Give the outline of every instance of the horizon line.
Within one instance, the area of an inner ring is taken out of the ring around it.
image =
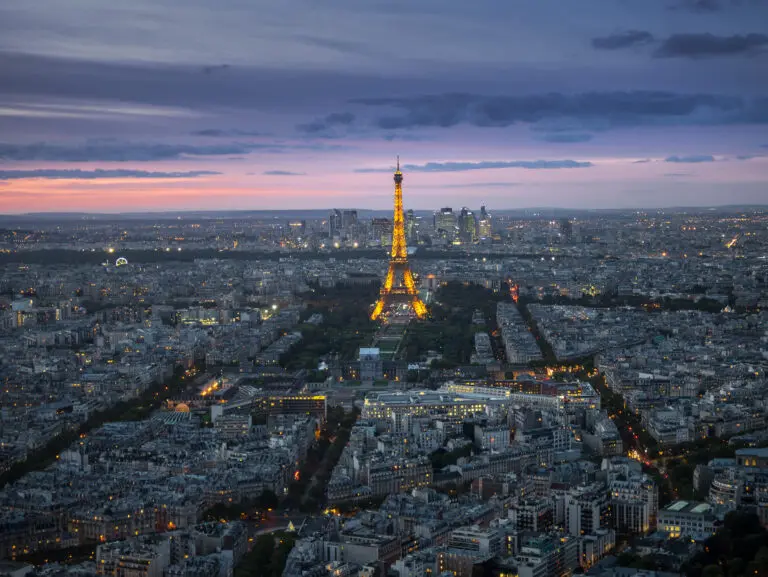
[[[0,213],[0,218],[63,215],[78,216],[125,216],[171,214],[192,214],[252,213],[319,212],[337,210],[352,210],[374,212],[390,212],[392,208],[374,208],[342,207],[330,206],[332,207],[297,209],[293,208],[277,209],[219,209],[215,210],[207,209],[169,209],[109,212],[85,211],[47,211],[16,213]],[[758,204],[740,204],[701,205],[638,206],[628,207],[575,208],[558,206],[534,206],[515,208],[509,207],[505,208],[495,207],[490,209],[491,212],[535,211],[550,210],[581,212],[657,210],[713,210],[728,208],[768,209],[768,203]],[[438,210],[442,207],[435,208],[409,209],[414,211],[427,212]]]

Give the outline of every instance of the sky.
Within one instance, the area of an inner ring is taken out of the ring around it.
[[[768,204],[768,0],[129,0],[10,0],[0,3],[0,213],[80,211],[105,212],[247,209],[388,208],[392,202],[392,169],[399,154],[405,176],[404,201],[407,208],[434,209],[443,206],[498,209],[539,207],[616,208]]]

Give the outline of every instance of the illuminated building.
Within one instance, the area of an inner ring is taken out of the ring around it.
[[[390,422],[394,415],[407,414],[414,416],[439,416],[448,420],[454,420],[461,421],[472,415],[485,413],[489,404],[501,405],[506,401],[501,398],[481,397],[473,398],[469,396],[452,394],[445,392],[425,391],[409,391],[394,393],[381,393],[372,395],[366,398],[361,413],[362,418],[383,420]]]
[[[373,218],[371,222],[371,229],[373,238],[375,239],[383,246],[391,245],[392,239],[392,229],[393,231],[392,222],[387,218]]]
[[[392,244],[388,271],[378,299],[371,314],[371,319],[375,320],[386,313],[385,309],[398,302],[406,302],[415,315],[421,319],[427,315],[427,308],[423,301],[419,298],[414,279],[407,260],[402,193],[402,186],[403,176],[400,170],[398,157],[396,170],[394,174],[395,189],[393,219]]]
[[[501,533],[496,529],[482,529],[476,525],[475,526],[467,527],[454,530],[451,534],[448,546],[450,548],[459,549],[489,555],[493,557],[501,553]]]
[[[451,242],[454,238],[456,233],[456,217],[451,207],[444,207],[434,214],[434,226],[439,235],[444,237]]]
[[[603,558],[611,553],[615,546],[616,536],[616,532],[612,529],[601,528],[597,530],[592,534],[582,536],[579,542],[579,564],[583,570],[587,570]]]
[[[255,397],[253,401],[254,408],[257,412],[266,413],[267,415],[290,414],[308,414],[319,418],[325,421],[326,415],[326,397],[323,395],[271,395]]]
[[[472,243],[476,241],[477,233],[477,223],[473,212],[466,207],[463,207],[460,213],[459,220],[459,232],[460,238],[463,243]]]
[[[407,240],[414,240],[416,236],[416,218],[413,210],[409,209],[406,213],[405,220],[405,226],[406,236]]]
[[[516,557],[519,577],[569,577],[578,564],[578,540],[574,538],[555,533],[524,536],[520,545],[520,550]]]
[[[223,415],[217,418],[215,424],[214,429],[218,432],[220,437],[224,439],[234,439],[248,435],[252,427],[252,418],[251,414],[245,413],[246,414],[239,413],[235,414]]]
[[[503,400],[505,404],[509,405],[513,404],[532,409],[554,409],[571,413],[581,410],[600,408],[600,396],[589,383],[553,383],[545,388],[546,383],[530,382],[504,382],[507,386],[485,386],[468,383],[458,383],[449,381],[436,392],[446,395],[453,395],[467,399],[471,398]]]
[[[721,522],[718,518],[713,507],[709,504],[705,503],[685,501],[674,501],[659,511],[658,530],[663,532],[670,538],[689,537],[697,541],[706,539],[715,533]]]
[[[638,462],[625,457],[616,457],[610,460],[604,459],[602,469],[607,475],[609,497],[612,511],[612,527],[621,533],[646,534],[656,529],[658,514],[658,488],[653,480],[642,472],[642,465]]]
[[[486,211],[486,207],[482,205],[480,213],[480,219],[478,220],[477,227],[478,237],[481,239],[488,239],[492,237],[492,222],[491,215]]]
[[[554,515],[552,502],[548,499],[534,498],[523,498],[509,508],[509,516],[518,531],[543,532],[549,531],[552,527],[553,523]]]
[[[97,575],[111,576],[124,575],[130,575],[134,577],[162,577],[165,569],[170,565],[171,555],[170,539],[154,539],[147,537],[140,540],[104,544],[97,547],[96,562]]]
[[[576,487],[571,489],[566,496],[565,507],[566,518],[565,527],[568,533],[574,536],[587,535],[593,535],[599,529],[608,527],[611,515],[611,511],[608,494],[600,483]]]
[[[393,462],[375,463],[369,463],[367,472],[368,482],[373,496],[386,495],[393,493],[410,491],[418,487],[428,486],[432,481],[433,468],[429,459],[424,456],[413,459],[401,459]]]

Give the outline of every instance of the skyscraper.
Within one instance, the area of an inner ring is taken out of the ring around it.
[[[345,231],[349,231],[355,227],[358,223],[358,214],[357,210],[344,210],[342,216],[342,226]]]
[[[339,235],[342,228],[343,222],[342,214],[340,210],[334,209],[329,216],[328,225],[329,237],[332,238]]]
[[[406,213],[405,218],[405,227],[406,239],[409,241],[415,239],[416,229],[416,220],[413,209],[409,209]]]
[[[463,243],[474,243],[477,237],[477,223],[473,212],[466,207],[463,207],[460,214],[458,223],[459,229],[459,237]]]
[[[371,225],[372,236],[383,246],[390,245],[392,238],[393,226],[391,221],[386,218],[372,218]]]
[[[565,240],[569,242],[572,240],[573,230],[573,225],[571,221],[567,218],[562,218],[559,223],[560,232],[562,236]]]
[[[456,217],[451,207],[444,207],[435,213],[435,219],[434,226],[439,235],[444,237],[451,241],[455,238],[456,232]]]
[[[479,239],[490,239],[492,236],[492,219],[490,214],[486,210],[486,208],[483,204],[480,211],[480,218],[477,225],[478,235]]]

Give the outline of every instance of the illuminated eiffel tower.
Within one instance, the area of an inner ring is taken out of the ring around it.
[[[397,304],[407,304],[415,315],[422,320],[427,314],[427,307],[419,297],[407,259],[407,249],[405,237],[402,192],[403,175],[401,174],[398,156],[397,161],[397,168],[394,174],[395,187],[392,241],[389,266],[385,280],[380,290],[380,296],[375,305],[370,318],[374,320],[386,314],[388,309]]]

